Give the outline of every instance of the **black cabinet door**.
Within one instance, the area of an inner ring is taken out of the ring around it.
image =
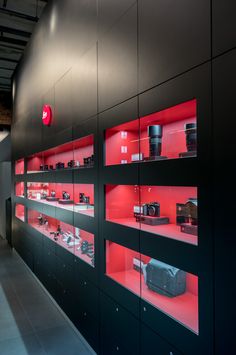
[[[220,0],[212,0],[212,28],[213,52],[213,56],[219,55],[223,52],[235,47],[236,45],[236,23],[235,19],[236,7],[236,0],[226,0],[228,1]]]
[[[214,150],[215,166],[213,180],[214,178],[214,231],[215,253],[215,327],[216,355],[235,353],[236,343],[235,333],[234,331],[236,315],[235,301],[236,297],[235,277],[236,273],[235,255],[236,251],[235,226],[235,214],[234,201],[236,197],[235,184],[236,176],[235,153],[236,107],[235,103],[236,81],[236,49],[224,55],[219,57],[213,61],[213,78],[214,140]]]
[[[147,327],[145,325],[141,324],[141,340],[140,355],[154,354],[159,355],[179,355],[183,354],[181,353],[177,350],[170,344],[158,335],[152,331]]]
[[[105,109],[113,106],[137,94],[137,6],[135,3],[114,25],[98,43],[98,85],[99,113]]]
[[[136,318],[122,307],[107,296],[101,292],[101,326],[104,336],[102,336],[103,340],[103,348],[106,349],[107,347],[113,352],[112,348],[121,347],[127,350],[129,354],[139,354],[139,322],[137,318]]]
[[[210,59],[211,52],[210,37],[210,0],[182,0],[178,1],[168,0],[140,0],[138,9],[139,19],[139,92],[146,90]]]

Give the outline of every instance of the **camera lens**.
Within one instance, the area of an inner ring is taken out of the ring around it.
[[[149,145],[150,157],[154,157],[159,156],[161,155],[162,141],[162,126],[160,125],[155,125],[151,126],[148,126]]]
[[[186,143],[187,151],[189,152],[196,151],[197,147],[197,136],[196,123],[187,123],[189,124],[185,124]]]

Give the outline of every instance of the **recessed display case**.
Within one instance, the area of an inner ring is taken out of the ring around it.
[[[15,175],[23,175],[24,173],[24,159],[20,159],[16,161],[15,162]]]
[[[94,163],[94,135],[88,135],[88,136],[81,138],[47,150],[42,152],[37,153],[27,158],[27,173],[33,173],[73,169],[85,168],[89,168],[93,167]]]
[[[142,254],[113,242],[106,240],[106,275],[121,285],[140,297],[147,302],[183,325],[198,335],[199,330],[198,307],[198,278],[197,276],[177,268],[176,267]]]
[[[15,196],[20,197],[25,197],[24,194],[24,182],[16,182],[15,185]]]
[[[25,206],[21,204],[16,203],[15,206],[15,217],[19,219],[24,222],[25,220]]]
[[[110,128],[105,131],[105,165],[109,165],[126,164],[138,162],[146,162],[170,159],[193,157],[197,157],[197,100],[194,99],[165,109],[126,123]]]
[[[88,232],[82,229],[63,222],[39,212],[34,210],[28,209],[28,224],[41,233],[52,240],[56,243],[76,256],[93,267],[95,266],[95,253],[94,238],[94,234]]]
[[[64,209],[73,212],[79,213],[88,216],[94,217],[94,184],[81,184],[59,183],[27,182],[27,198],[45,204]]]
[[[150,233],[196,245],[198,244],[198,212],[197,187],[170,186],[122,185],[105,185],[105,192],[106,207],[105,212],[106,220],[115,223],[138,229]]]

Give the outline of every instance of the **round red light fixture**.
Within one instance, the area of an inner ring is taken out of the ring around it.
[[[42,120],[44,125],[49,126],[51,125],[52,119],[52,110],[50,106],[51,105],[44,105],[43,107]]]

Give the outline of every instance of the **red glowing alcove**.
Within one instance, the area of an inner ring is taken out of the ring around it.
[[[106,275],[115,281],[155,307],[197,334],[199,333],[198,304],[198,276],[186,272],[186,288],[184,293],[173,297],[169,297],[156,292],[148,288],[142,269],[142,267],[139,269],[141,261],[145,265],[150,261],[150,257],[137,252],[110,241],[106,241]]]
[[[94,217],[94,184],[82,184],[60,183],[53,183],[31,182],[27,182],[27,195],[28,199],[35,200],[41,203],[64,209],[73,212],[79,213],[88,216]],[[70,199],[69,197],[70,202],[67,204],[60,203],[63,198],[63,192],[69,193]],[[88,198],[83,201],[79,198],[81,193],[84,194],[84,198]],[[50,199],[51,195],[55,196],[55,199]]]
[[[19,182],[15,183],[15,195],[19,197],[24,197],[24,182]]]
[[[53,241],[91,266],[94,267],[94,256],[92,257],[91,253],[86,253],[86,250],[81,247],[83,242],[88,243],[92,246],[93,254],[95,253],[94,242],[94,234],[88,232],[84,230],[63,222],[34,210],[28,209],[28,224],[41,233],[45,236]],[[59,226],[63,234],[58,235],[55,240],[54,234],[58,229]],[[68,238],[69,234],[74,236],[68,244]]]
[[[193,100],[188,101],[163,110],[117,126],[110,128],[105,131],[105,165],[127,164],[139,161],[150,161],[148,158],[150,154],[149,147],[148,127],[155,125],[162,125],[162,143],[161,158],[165,157],[167,159],[174,159],[187,156],[186,134],[185,125],[191,123],[197,125],[197,102],[194,98]],[[198,152],[193,152],[192,157],[196,156]]]
[[[84,159],[85,159],[94,155],[94,135],[88,135],[88,136],[80,138],[74,141],[69,142],[64,144],[30,156],[27,160],[27,173],[43,172],[48,171],[59,170],[58,165],[55,165],[59,163],[63,164],[63,168],[60,169],[72,169],[84,168],[84,167],[88,168],[93,166],[93,161],[90,163],[85,163]]]
[[[25,220],[25,206],[21,204],[16,204],[15,207],[15,217],[19,219],[24,222]]]
[[[115,185],[106,185],[105,191],[106,205],[106,220],[115,223],[138,229],[151,233],[192,244],[197,246],[198,242],[198,236],[183,232],[181,230],[180,226],[176,224],[176,219],[177,203],[184,204],[188,201],[189,198],[197,198],[197,187],[161,186]],[[169,217],[169,223],[160,225],[150,225],[136,221],[134,214],[134,206],[140,206],[151,202],[158,202],[160,205],[160,217]]]
[[[15,164],[15,175],[23,175],[24,173],[24,159],[20,159],[16,161]]]

